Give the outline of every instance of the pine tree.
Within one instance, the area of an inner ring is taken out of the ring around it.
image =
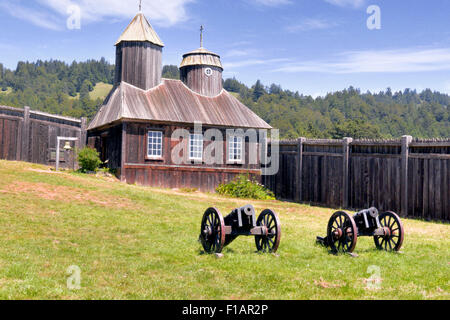
[[[265,89],[260,80],[259,81],[258,79],[253,88],[253,99],[255,102],[259,100],[259,98],[265,94],[267,94],[266,93]]]
[[[162,76],[163,78],[179,80],[180,78],[180,73],[179,68],[175,65],[167,65],[163,67]]]

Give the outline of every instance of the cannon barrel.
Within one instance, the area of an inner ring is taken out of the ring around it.
[[[237,231],[249,230],[256,226],[256,215],[254,207],[251,205],[247,205],[242,207],[234,209],[229,215],[224,218],[225,224],[232,227],[232,230]],[[235,240],[239,236],[235,233],[227,234],[225,240],[225,246],[226,246]]]
[[[354,215],[355,218],[364,216],[364,214],[373,218],[377,218],[379,216],[379,212],[378,212],[377,208],[373,207],[371,208],[362,210],[358,212]]]
[[[230,214],[231,215],[237,215],[239,227],[243,227],[243,219],[244,215],[250,217],[251,217],[252,220],[250,224],[253,227],[257,226],[256,225],[256,213],[254,207],[251,205],[247,205],[233,210]]]
[[[220,253],[224,247],[228,245],[232,242],[239,236],[254,236],[257,249],[260,252],[276,252],[279,245],[281,234],[281,226],[277,215],[274,211],[267,209],[261,212],[257,220],[255,209],[252,205],[247,205],[233,210],[224,219],[219,210],[215,208],[210,208],[206,210],[203,216],[201,227],[201,231],[199,239],[206,253]]]
[[[379,217],[379,212],[377,208],[373,207],[368,209],[369,211],[369,213],[372,218],[376,218]]]

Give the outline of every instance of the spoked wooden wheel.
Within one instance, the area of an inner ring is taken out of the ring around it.
[[[381,250],[392,251],[399,251],[402,245],[404,236],[404,231],[402,223],[399,217],[395,212],[388,212],[382,213],[379,217],[380,224],[384,228],[385,232],[385,236],[374,236],[374,239],[376,247]]]
[[[277,214],[273,211],[269,209],[265,209],[259,216],[256,223],[257,227],[262,227],[263,235],[255,236],[256,247],[259,252],[270,253],[275,253],[277,250],[280,242],[281,236],[281,225]]]
[[[356,245],[357,241],[357,233],[358,233],[354,219],[347,212],[340,211],[333,214],[329,221],[327,229],[327,234],[328,244],[331,249],[334,253],[342,252],[346,253],[347,252],[352,253]]]
[[[200,239],[204,248],[205,252],[210,253],[220,253],[224,247],[225,239],[225,226],[223,217],[219,211],[215,208],[210,208],[205,211],[202,221],[201,226],[201,230]]]

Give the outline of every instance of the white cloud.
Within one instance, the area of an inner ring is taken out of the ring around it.
[[[250,59],[239,61],[226,63],[224,64],[224,68],[229,70],[230,69],[260,65],[268,65],[276,63],[285,62],[289,61],[289,59],[283,59],[285,58],[281,59]]]
[[[14,17],[31,23],[37,26],[48,29],[53,30],[59,30],[63,29],[64,25],[58,22],[58,17],[47,12],[43,12],[34,10],[29,8],[14,4],[4,1],[0,1],[0,8],[6,12],[10,15]]]
[[[358,8],[365,4],[366,1],[364,0],[324,0],[327,2],[331,4],[343,7],[348,6],[355,7],[353,8]]]
[[[80,7],[82,24],[96,22],[108,19],[131,19],[138,11],[138,0],[33,0],[39,7],[33,6],[33,10],[21,2],[15,4],[11,4],[12,1],[1,0],[0,7],[2,8],[12,16],[29,22],[37,26],[54,30],[64,29],[66,26],[66,21],[69,16],[68,11],[69,7],[75,5]],[[186,9],[186,5],[196,0],[143,0],[143,12],[151,22],[159,26],[170,26],[186,20],[188,17]]]
[[[63,15],[67,15],[67,8],[72,5],[77,5],[81,8],[82,14],[82,19],[88,21],[99,21],[109,17],[124,18],[128,18],[134,16],[138,11],[138,0],[37,0],[42,4],[47,6]],[[194,0],[156,0],[148,1],[143,1],[142,10],[151,21],[172,25],[184,20],[188,17],[185,6]]]
[[[291,0],[248,0],[248,1],[261,5],[273,7],[290,4],[292,3]]]
[[[255,56],[259,55],[260,54],[258,50],[252,49],[232,49],[225,53],[224,56],[225,57],[231,58],[236,57]]]
[[[293,33],[297,32],[313,30],[322,30],[331,28],[337,26],[337,23],[327,21],[322,19],[317,19],[309,18],[299,23],[285,27],[286,31]]]
[[[390,50],[345,52],[336,56],[334,61],[319,61],[319,60],[294,63],[289,63],[273,71],[290,73],[305,72],[313,72],[337,74],[366,73],[400,73],[417,72],[446,71],[450,70],[450,48],[426,49],[413,49],[408,49]]]
[[[342,7],[350,6],[355,8],[359,8],[360,7],[366,3],[366,0],[324,0],[325,2]],[[275,7],[290,4],[294,3],[293,2],[292,0],[245,0],[245,1],[254,3],[260,5]]]

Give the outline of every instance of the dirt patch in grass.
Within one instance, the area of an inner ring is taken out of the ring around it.
[[[132,204],[130,200],[125,198],[110,197],[96,192],[63,186],[59,186],[43,183],[34,183],[19,181],[9,185],[0,191],[0,193],[9,194],[14,194],[18,195],[23,194],[30,194],[39,198],[47,200],[59,201],[68,203],[73,201],[84,202],[89,201],[102,206],[114,208],[121,208],[130,207]]]
[[[320,280],[314,280],[314,284],[318,287],[323,288],[340,288],[346,285],[345,284],[343,281],[332,282],[328,282],[320,278]]]

